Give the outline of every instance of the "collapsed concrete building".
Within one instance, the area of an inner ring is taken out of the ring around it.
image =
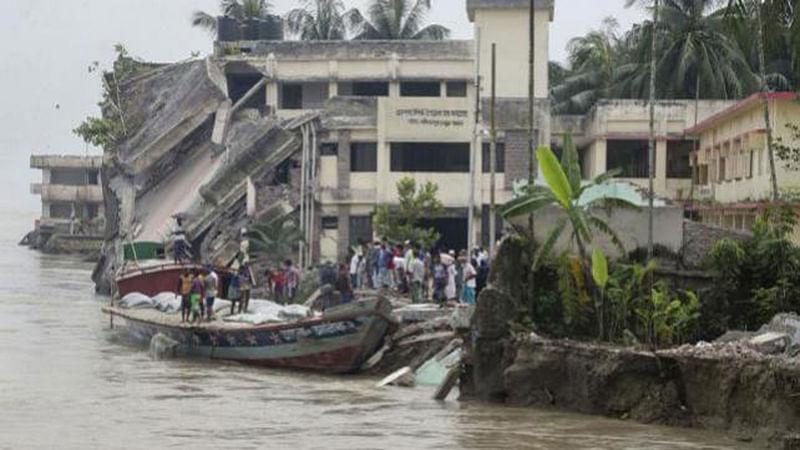
[[[489,59],[491,41],[501,49],[498,65],[498,107],[504,140],[497,157],[498,175],[496,181],[498,204],[512,196],[512,180],[526,177],[529,158],[527,120],[527,47],[513,30],[527,29],[527,2],[470,0],[467,4],[470,17],[481,30],[482,39],[441,41],[217,41],[213,58],[158,67],[123,83],[124,112],[137,127],[115,148],[106,150],[102,173],[107,229],[103,255],[93,276],[101,292],[110,290],[109,278],[123,265],[123,247],[133,242],[164,242],[168,239],[176,216],[184,217],[191,245],[204,261],[223,262],[238,250],[238,231],[275,204],[297,212],[307,243],[297,250],[301,264],[307,267],[316,261],[340,259],[355,242],[373,239],[372,214],[378,204],[397,202],[396,182],[406,176],[437,183],[446,213],[429,221],[444,237],[443,247],[464,248],[470,243],[488,240],[486,222],[489,197],[488,148],[482,135],[488,116],[478,101],[476,68],[484,81],[490,79],[489,65],[476,62]],[[549,116],[546,63],[536,73],[535,135],[538,143],[549,142]],[[535,12],[537,33],[536,61],[548,61],[547,36],[553,13],[553,1],[539,1]]]

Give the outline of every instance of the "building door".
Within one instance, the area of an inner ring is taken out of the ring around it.
[[[427,219],[420,221],[420,226],[434,228],[439,233],[440,237],[439,241],[434,245],[434,250],[443,251],[455,250],[457,252],[468,247],[468,222],[466,218],[439,218],[437,219]]]

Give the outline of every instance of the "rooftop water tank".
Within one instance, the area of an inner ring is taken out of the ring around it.
[[[234,18],[226,16],[221,16],[217,18],[217,25],[218,41],[223,42],[227,42],[238,41],[240,38],[239,22]]]
[[[261,21],[258,19],[252,18],[244,21],[242,25],[242,39],[246,41],[253,41],[259,39],[259,25]]]
[[[279,41],[284,39],[283,20],[279,15],[268,15],[259,22],[258,35],[259,40]]]

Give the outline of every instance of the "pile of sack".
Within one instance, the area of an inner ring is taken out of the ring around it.
[[[142,294],[133,292],[126,295],[119,302],[119,306],[128,309],[155,309],[162,312],[169,313],[175,313],[180,312],[181,300],[174,292],[163,292],[153,297]]]
[[[248,307],[248,312],[224,317],[223,320],[228,322],[247,323],[256,325],[268,323],[275,323],[299,320],[311,316],[311,311],[307,306],[293,304],[291,305],[281,305],[271,301],[265,300],[251,300]]]

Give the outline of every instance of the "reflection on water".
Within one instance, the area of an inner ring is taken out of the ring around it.
[[[94,296],[89,278],[91,265],[74,258],[44,256],[15,246],[27,223],[1,215],[2,227],[0,234],[0,341],[0,448],[283,448],[362,449],[383,448],[406,449],[436,448],[497,449],[698,449],[749,448],[723,437],[697,431],[662,428],[555,412],[448,401],[441,404],[430,400],[430,389],[375,388],[375,380],[358,377],[332,377],[259,369],[239,365],[188,359],[154,361],[145,349],[121,343],[98,308],[104,299]]]

